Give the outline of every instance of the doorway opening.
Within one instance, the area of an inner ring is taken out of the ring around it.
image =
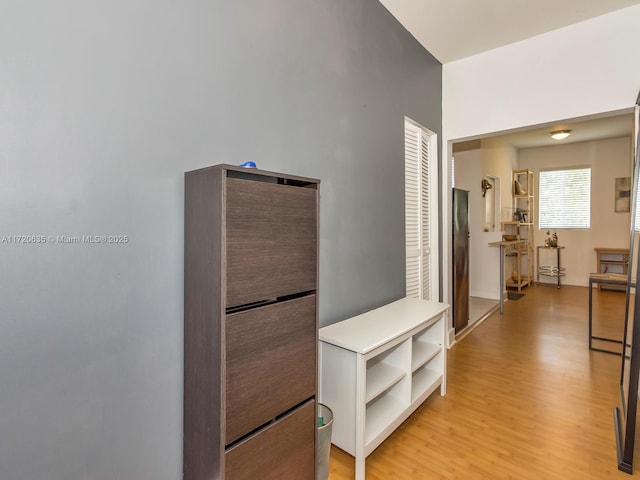
[[[500,285],[497,249],[489,247],[488,243],[502,240],[502,220],[514,220],[502,218],[508,208],[496,207],[496,200],[506,207],[512,204],[512,171],[521,168],[530,168],[535,171],[535,183],[540,168],[549,168],[557,156],[546,149],[545,164],[540,163],[544,149],[561,146],[562,150],[553,150],[559,153],[585,145],[593,151],[604,148],[598,143],[591,147],[592,142],[609,142],[608,150],[620,151],[623,158],[629,146],[624,144],[626,138],[631,138],[633,134],[633,115],[631,109],[602,115],[561,121],[514,130],[495,133],[479,137],[451,141],[449,151],[455,155],[455,165],[452,161],[443,170],[451,168],[456,187],[470,190],[470,218],[472,244],[478,247],[471,257],[470,300],[470,312],[475,298],[481,299],[498,300],[507,289]],[[615,239],[612,235],[594,230],[593,240],[579,238],[580,232],[562,232],[562,242],[567,245],[566,253],[572,250],[585,252],[574,260],[570,254],[566,255],[567,285],[578,285],[594,268],[591,261],[584,262],[584,254],[592,253],[596,242],[611,244]],[[598,194],[602,193],[598,205],[607,209],[612,200],[604,196],[607,189],[613,189],[613,182],[605,176],[623,176],[624,172],[613,174],[611,166],[604,172]],[[548,133],[560,126],[572,129],[572,135],[561,143],[552,139]],[[540,232],[537,223],[537,218],[532,218],[534,245],[544,245],[544,231]],[[611,206],[611,212],[601,213],[611,222],[624,214],[614,213]],[[537,271],[537,259],[533,258],[534,279]],[[616,168],[624,170],[625,165],[616,162]],[[585,155],[573,154],[584,162]],[[559,162],[570,162],[570,158],[564,157]],[[478,264],[473,262],[479,259],[485,259]],[[626,162],[629,170],[630,155]],[[483,197],[482,191],[483,184],[486,188]],[[452,291],[449,297],[454,301]],[[505,277],[511,272],[505,272]]]

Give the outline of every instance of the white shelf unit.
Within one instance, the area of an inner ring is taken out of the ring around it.
[[[363,480],[365,473],[365,458],[379,446],[421,403],[439,387],[441,395],[446,394],[446,342],[448,305],[407,297],[349,319],[321,328],[319,332],[320,384],[320,402],[331,408],[334,414],[332,442],[356,458],[356,480]]]

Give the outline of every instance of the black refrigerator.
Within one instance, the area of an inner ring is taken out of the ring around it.
[[[452,260],[453,268],[453,323],[456,334],[468,325],[469,319],[469,207],[468,198],[469,200],[469,191],[453,188],[453,214],[452,218],[453,229],[453,233],[452,237],[453,241],[453,256]]]

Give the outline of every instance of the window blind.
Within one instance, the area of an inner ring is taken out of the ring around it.
[[[540,229],[590,229],[591,167],[571,169],[540,171],[539,178],[539,216],[538,223]]]

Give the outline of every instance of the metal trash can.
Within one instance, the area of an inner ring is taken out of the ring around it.
[[[317,402],[317,428],[318,432],[317,443],[317,480],[327,480],[329,473],[330,450],[331,444],[331,438],[333,419],[333,413],[330,408],[323,404]]]

